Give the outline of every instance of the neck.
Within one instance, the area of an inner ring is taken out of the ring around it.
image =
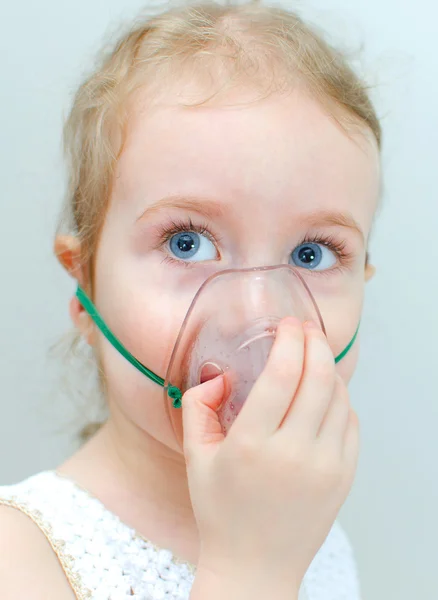
[[[196,524],[191,504],[183,455],[173,451],[128,421],[110,419],[94,437],[88,442],[70,459],[59,468],[59,472],[73,479],[98,499],[124,522],[159,547],[171,549],[178,558],[196,563],[199,545]]]

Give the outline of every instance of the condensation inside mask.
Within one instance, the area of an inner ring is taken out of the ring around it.
[[[164,394],[169,413],[177,438],[182,444],[182,427],[180,417],[176,415],[167,391],[167,386],[173,384],[183,392],[221,373],[226,373],[228,394],[218,413],[223,432],[227,434],[248,396],[252,387],[265,365],[274,341],[278,324],[283,317],[294,316],[302,321],[313,320],[325,332],[323,322],[317,306],[307,286],[297,270],[287,264],[282,266],[222,271],[209,278],[198,291],[186,315],[174,348],[165,380]]]

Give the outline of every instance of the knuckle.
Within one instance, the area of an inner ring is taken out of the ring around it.
[[[316,360],[313,362],[312,367],[313,376],[317,378],[321,383],[328,384],[333,382],[334,376],[334,365],[329,359],[323,358],[325,359]]]
[[[196,459],[196,453],[193,447],[189,444],[185,444],[183,450],[184,450],[184,454],[185,462],[187,467],[191,467],[195,461]]]
[[[342,390],[337,390],[336,397],[335,395],[336,400],[341,407],[346,411],[348,412],[352,411],[350,403],[349,394]]]
[[[308,468],[307,466],[309,461],[309,453],[305,451],[304,447],[296,446],[289,447],[288,451],[282,454],[281,464],[290,471],[293,471],[294,473],[298,473]]]
[[[342,477],[342,466],[338,458],[327,453],[326,453],[316,461],[315,468],[315,472],[320,482],[323,486],[330,486],[338,482]]]
[[[337,394],[349,400],[349,392],[344,380],[335,370],[335,380],[336,390]]]
[[[349,425],[358,430],[360,429],[360,423],[359,418],[355,410],[349,404]]]
[[[266,458],[272,472],[292,473],[296,474],[308,468],[309,454],[303,445],[291,443],[285,448],[281,439],[279,443],[273,442],[270,447],[266,455]]]
[[[280,359],[270,365],[269,372],[270,376],[280,383],[292,381],[296,379],[300,376],[301,371],[301,367],[296,360],[292,360],[285,357],[283,360]]]
[[[233,450],[236,455],[245,462],[253,462],[258,454],[258,445],[252,437],[248,435],[240,435],[237,439],[233,440]]]

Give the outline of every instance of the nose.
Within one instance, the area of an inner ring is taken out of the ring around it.
[[[211,314],[214,315],[215,325],[220,335],[227,338],[235,335],[247,328],[249,324],[263,319],[268,320],[277,315],[282,303],[282,294],[274,278],[266,276],[263,271],[255,270],[243,270],[220,282],[220,275],[215,283],[216,290],[212,290],[212,309]]]
[[[283,265],[276,267],[247,269],[233,272],[227,275],[219,275],[210,290],[211,298],[209,313],[214,316],[215,327],[219,336],[229,337],[240,334],[254,324],[258,324],[257,330],[261,333],[276,327],[280,319],[286,316],[295,316],[303,322],[309,318],[318,323],[318,317],[310,295],[302,280],[290,266]]]

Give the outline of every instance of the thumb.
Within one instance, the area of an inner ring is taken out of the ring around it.
[[[183,420],[184,451],[189,453],[206,445],[219,442],[224,438],[221,425],[218,418],[217,411],[223,401],[225,393],[225,384],[223,375],[219,375],[213,379],[190,389],[185,393],[182,400]]]

